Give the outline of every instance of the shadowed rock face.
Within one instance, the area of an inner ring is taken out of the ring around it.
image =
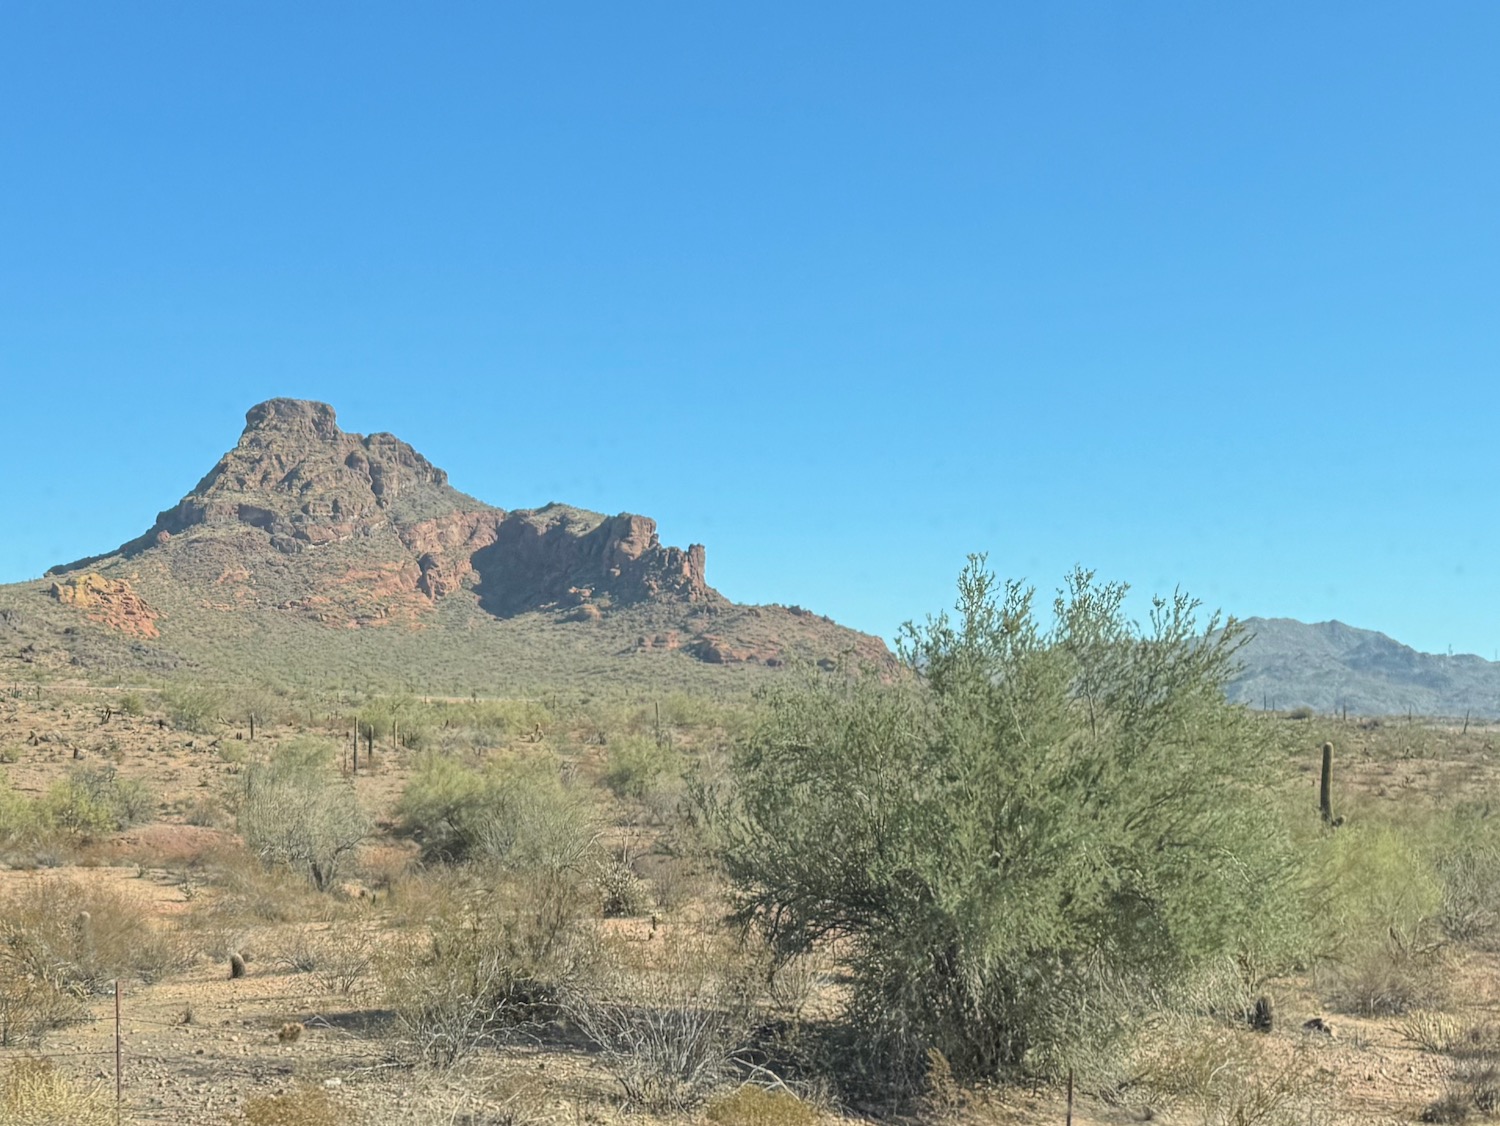
[[[184,499],[162,513],[146,533],[110,554],[133,558],[148,552],[185,550],[188,539],[252,529],[265,538],[249,541],[290,557],[353,545],[386,553],[378,565],[380,596],[413,595],[434,602],[468,586],[477,589],[482,606],[503,617],[554,606],[620,606],[645,601],[723,602],[704,580],[704,549],[700,544],[684,549],[660,545],[654,520],[629,513],[611,517],[554,504],[538,510],[503,511],[452,489],[445,474],[405,442],[385,432],[366,436],[343,432],[328,404],[276,398],[250,409],[240,440]],[[79,570],[111,556],[99,556],[52,569],[54,574]],[[302,598],[297,606],[316,605],[318,598]]]

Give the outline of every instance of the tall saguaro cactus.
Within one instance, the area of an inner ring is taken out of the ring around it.
[[[1322,759],[1320,783],[1320,809],[1322,820],[1327,824],[1333,825],[1333,815],[1331,805],[1331,779],[1333,744],[1329,742],[1325,742],[1322,748]]]

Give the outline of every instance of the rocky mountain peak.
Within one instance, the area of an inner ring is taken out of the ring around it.
[[[322,440],[335,441],[342,433],[337,426],[335,410],[329,405],[320,402],[287,398],[275,398],[256,405],[247,412],[244,437],[278,431],[310,434]]]

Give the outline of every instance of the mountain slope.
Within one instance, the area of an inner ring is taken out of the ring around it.
[[[704,547],[661,545],[652,519],[637,515],[604,516],[559,504],[508,512],[454,490],[444,472],[392,434],[345,434],[327,404],[277,398],[251,409],[239,441],[195,487],[140,536],[108,553],[54,567],[43,582],[0,587],[0,665],[71,665],[120,673],[188,668],[200,675],[489,691],[586,678],[704,680],[778,666],[793,658],[830,661],[846,653],[876,663],[889,658],[883,643],[796,608],[739,606],[706,584]]]
[[[1412,712],[1423,715],[1463,716],[1468,711],[1477,716],[1500,716],[1500,664],[1472,655],[1447,656],[1421,653],[1378,632],[1353,628],[1337,621],[1309,624],[1290,619],[1249,618],[1244,622],[1253,637],[1239,653],[1243,671],[1230,686],[1230,697],[1256,707],[1268,706],[1283,710],[1306,705],[1325,713],[1347,708],[1350,713],[1384,715]]]

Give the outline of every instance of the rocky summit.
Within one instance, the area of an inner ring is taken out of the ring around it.
[[[775,667],[791,659],[888,661],[884,643],[797,608],[737,606],[707,584],[704,546],[663,546],[652,519],[636,514],[603,515],[560,504],[506,511],[452,488],[445,472],[395,435],[346,433],[328,404],[277,398],[250,409],[240,439],[193,489],[138,537],[108,553],[54,567],[43,583],[0,588],[0,609],[19,640],[23,635],[33,661],[46,651],[75,665],[197,666],[244,669],[235,641],[275,657],[302,679],[316,677],[318,654],[343,667],[351,656],[332,633],[425,634],[420,644],[362,643],[367,662],[399,666],[408,683],[430,679],[427,655],[441,649],[444,667],[504,654],[490,669],[525,664],[530,679],[547,680],[549,659],[570,667],[649,654],[705,665]]]

